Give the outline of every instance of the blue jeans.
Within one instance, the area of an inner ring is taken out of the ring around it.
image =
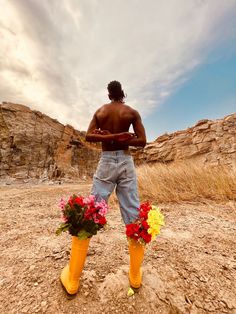
[[[96,198],[104,198],[107,202],[111,194],[115,189],[119,204],[122,217],[125,224],[131,223],[137,219],[139,213],[137,209],[138,209],[140,205],[137,190],[137,182],[135,169],[133,159],[131,155],[126,151],[120,150],[115,151],[103,151],[96,171],[93,177],[93,184],[91,194],[96,196]]]

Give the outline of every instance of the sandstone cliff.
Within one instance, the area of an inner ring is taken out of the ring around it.
[[[0,181],[6,182],[7,179],[25,181],[30,179],[43,180],[53,179],[58,180],[81,179],[92,176],[96,168],[100,152],[99,146],[90,144],[84,141],[85,133],[77,131],[71,125],[64,125],[40,112],[21,105],[4,102],[0,107]],[[194,160],[203,164],[236,166],[236,114],[232,114],[222,119],[212,121],[210,120],[201,120],[194,126],[190,128],[170,134],[165,134],[157,138],[154,142],[150,143],[143,149],[132,149],[136,164],[161,162],[166,163],[172,162],[178,160],[189,159]]]
[[[137,164],[146,163],[154,163],[158,162],[167,163],[178,160],[189,159],[194,160],[203,164],[218,165],[225,165],[236,166],[236,113],[226,116],[225,118],[217,120],[206,120],[208,119],[201,120],[194,126],[187,129],[170,134],[165,134],[157,138],[154,142],[150,143],[143,149],[135,149],[133,150],[135,158]]]
[[[84,141],[84,132],[79,132],[69,125],[64,125],[38,111],[32,110],[26,106],[4,102],[0,107],[0,179],[6,181],[7,178],[13,178],[17,180],[26,180],[32,178],[43,180],[51,179],[66,180],[70,178],[77,179],[92,175],[96,167],[99,155],[99,149],[94,145],[90,145]]]

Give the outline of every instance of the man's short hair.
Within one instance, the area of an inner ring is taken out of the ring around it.
[[[109,83],[107,87],[109,94],[110,101],[111,100],[119,101],[123,102],[123,100],[125,97],[124,91],[122,89],[121,83],[118,81],[114,80]]]

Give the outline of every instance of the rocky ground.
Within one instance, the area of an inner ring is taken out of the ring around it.
[[[235,203],[221,204],[206,203],[202,204],[183,203],[179,204],[160,204],[166,219],[166,226],[158,239],[147,248],[143,270],[143,285],[139,292],[131,297],[127,297],[128,285],[127,275],[129,259],[124,229],[117,207],[113,201],[108,218],[110,227],[92,239],[86,263],[82,277],[80,291],[74,299],[70,300],[62,288],[59,279],[60,272],[69,259],[70,237],[67,233],[56,237],[55,231],[59,223],[60,210],[56,207],[60,197],[76,192],[85,194],[89,192],[90,184],[72,185],[42,186],[0,186],[1,228],[0,285],[1,289],[0,302],[0,313],[92,313],[225,313],[236,313],[236,218]]]

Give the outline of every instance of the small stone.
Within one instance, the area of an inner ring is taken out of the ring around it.
[[[58,247],[55,247],[55,249],[54,247],[52,251],[54,255],[55,254],[62,252],[60,251],[62,250]]]
[[[96,251],[91,249],[90,249],[87,254],[87,256],[91,256],[96,254]]]
[[[57,260],[62,259],[64,257],[63,254],[58,254],[54,256],[54,259]]]
[[[35,265],[31,265],[29,269],[29,271],[31,271],[35,269]]]

